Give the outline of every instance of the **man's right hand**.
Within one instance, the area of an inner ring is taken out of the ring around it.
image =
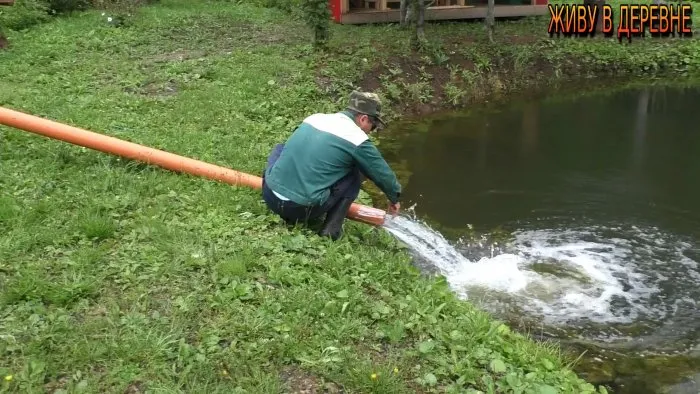
[[[390,201],[389,206],[388,213],[393,216],[396,216],[398,213],[400,209],[400,204],[398,201],[396,204],[392,204]]]

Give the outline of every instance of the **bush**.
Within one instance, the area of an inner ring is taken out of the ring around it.
[[[63,14],[78,11],[82,11],[94,8],[99,8],[111,13],[115,19],[125,19],[130,15],[134,14],[137,8],[143,5],[156,3],[161,0],[16,0],[14,5],[9,7],[0,7],[0,37],[5,30],[23,30],[37,24],[49,21],[53,15]]]
[[[131,18],[137,11],[140,6],[157,3],[161,0],[92,0],[93,7],[104,11],[108,22],[114,26],[121,27],[131,25]]]
[[[258,0],[253,2],[264,7],[272,8],[276,8],[292,14],[299,10],[301,6],[301,0]]]
[[[309,27],[313,30],[314,36],[314,45],[320,47],[324,47],[329,39],[330,29],[330,19],[331,15],[327,0],[301,0],[301,10],[304,16],[304,19]]]
[[[46,3],[40,0],[17,0],[13,6],[0,8],[0,33],[5,29],[16,30],[21,30],[26,29],[32,26],[46,21],[50,19],[49,9]]]
[[[94,8],[113,11],[126,12],[131,12],[135,11],[138,7],[151,4],[159,3],[161,0],[91,0],[91,4]]]
[[[45,0],[47,3],[49,9],[52,14],[60,14],[69,13],[75,11],[80,11],[89,9],[92,5],[90,0]]]

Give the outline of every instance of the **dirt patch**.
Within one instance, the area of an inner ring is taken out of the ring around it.
[[[393,58],[389,63],[377,65],[364,75],[359,84],[362,89],[368,91],[380,91],[391,96],[392,106],[401,113],[419,115],[431,113],[444,106],[445,86],[452,78],[450,70],[444,63],[440,65],[427,63],[418,56],[404,56]],[[394,93],[386,91],[398,88],[405,90],[404,94]],[[385,86],[391,84],[392,87]]]
[[[450,70],[445,67],[441,66],[431,66],[426,70],[432,77],[433,99],[431,105],[437,105],[441,103],[444,96],[444,89],[447,83],[451,81],[451,77]]]
[[[0,36],[0,49],[4,49],[8,47],[9,47],[9,42],[6,37],[4,37],[1,33]]]
[[[46,392],[52,394],[56,392],[60,392],[64,391],[67,385],[70,380],[70,376],[62,376],[57,379],[49,382],[44,385]]]
[[[144,53],[143,49],[132,51],[132,57],[145,68],[157,66],[162,64],[192,61],[212,56],[230,55],[233,51],[249,51],[271,45],[288,44],[290,45],[308,41],[310,36],[306,29],[292,24],[287,25],[271,24],[258,25],[252,22],[238,21],[231,18],[211,17],[201,17],[187,20],[176,26],[171,26],[152,33],[155,41],[161,44],[151,49],[150,53]]]
[[[458,56],[457,55],[452,62],[452,64],[454,64],[461,68],[461,69],[473,71],[475,69],[475,65],[473,61],[470,59],[464,57]]]
[[[323,393],[334,394],[345,393],[339,386],[332,382],[326,383],[321,379],[307,372],[296,366],[289,366],[284,368],[280,374],[280,378],[284,384],[285,388],[284,392],[291,394],[318,394]]]
[[[479,68],[468,52],[452,49],[448,45],[445,54],[449,57],[437,60],[420,53],[413,53],[401,56],[391,57],[389,61],[377,65],[363,75],[359,82],[360,89],[371,91],[378,91],[387,98],[393,114],[399,114],[405,116],[422,116],[441,112],[461,107],[474,102],[493,101],[508,94],[534,86],[546,84],[548,79],[557,71],[550,62],[539,56],[532,57],[526,62],[518,61],[515,51],[503,51],[483,52]],[[525,50],[534,50],[531,44],[536,41],[537,37],[523,35],[510,38]],[[566,72],[572,71],[565,67],[558,70]]]
[[[538,38],[534,36],[530,35],[520,35],[514,34],[507,37],[508,42],[512,44],[521,45],[525,45],[534,43],[538,41]]]
[[[173,62],[184,61],[189,59],[200,58],[206,55],[206,52],[201,50],[189,50],[179,49],[170,53],[158,54],[153,56],[146,62],[158,63],[169,62]]]
[[[212,53],[222,53],[261,46],[276,44],[288,44],[302,40],[308,39],[303,29],[300,30],[297,26],[278,26],[270,27],[242,21],[233,21],[228,19],[213,21],[197,21],[191,24],[183,24],[162,33],[163,37],[172,43],[177,43],[178,47],[165,54],[156,54],[154,58],[161,58],[171,56],[188,55],[200,53],[206,51]]]
[[[317,85],[321,90],[322,92],[329,93],[333,90],[333,80],[330,76],[323,75],[318,69],[315,74],[315,81]]]
[[[135,88],[127,88],[124,90],[128,93],[146,96],[151,97],[168,97],[176,95],[178,91],[177,87],[174,81],[170,81],[160,82],[150,81],[152,82],[147,82]]]
[[[128,385],[124,392],[124,394],[134,394],[143,393],[145,392],[145,388],[144,384],[140,381],[134,381]]]
[[[383,87],[379,76],[385,75],[388,70],[384,65],[379,65],[372,68],[369,72],[365,73],[362,79],[359,84],[361,88],[365,91],[375,91]]]

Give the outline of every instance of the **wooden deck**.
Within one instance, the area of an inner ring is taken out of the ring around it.
[[[329,0],[334,19],[337,23],[348,24],[383,23],[395,23],[400,21],[400,0]],[[430,6],[426,8],[425,20],[434,20],[482,19],[486,17],[487,7],[483,1],[476,0],[482,4],[469,4],[472,0],[432,0]],[[525,0],[520,4],[495,4],[495,18],[548,15],[549,11],[547,6],[548,0]]]
[[[425,19],[428,20],[482,19],[486,17],[487,10],[487,6],[447,6],[445,7],[431,7],[426,9]],[[370,9],[368,10],[351,10],[345,13],[340,16],[340,23],[345,24],[388,23],[398,23],[400,20],[400,10],[386,9],[388,10],[380,10]],[[547,5],[497,5],[494,10],[495,18],[544,15],[548,15],[549,11]]]

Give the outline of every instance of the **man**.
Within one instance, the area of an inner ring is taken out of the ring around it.
[[[381,104],[379,97],[373,93],[355,91],[350,95],[348,107],[343,111],[331,114],[318,113],[308,116],[284,144],[278,144],[270,155],[263,176],[262,196],[268,207],[290,224],[316,222],[326,213],[325,220],[319,234],[336,240],[342,235],[342,224],[352,203],[358,197],[363,176],[368,177],[385,193],[389,201],[389,214],[396,215],[401,207],[399,201],[401,187],[395,175],[367,134],[385,125],[380,116]]]

